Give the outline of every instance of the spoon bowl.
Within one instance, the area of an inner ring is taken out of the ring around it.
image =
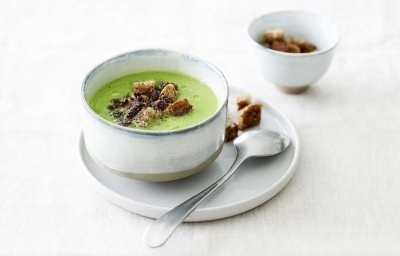
[[[287,135],[279,133],[273,131],[263,130],[255,130],[244,133],[236,139],[234,141],[234,145],[236,149],[240,152],[244,154],[248,157],[261,157],[272,156],[278,154],[284,150],[290,145],[291,141]]]

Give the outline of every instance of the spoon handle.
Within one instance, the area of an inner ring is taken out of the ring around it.
[[[196,195],[182,203],[163,215],[158,219],[154,221],[151,225],[145,232],[143,238],[146,244],[151,247],[158,247],[163,245],[170,237],[179,225],[185,220],[187,216],[191,213],[211,194],[216,190],[235,173],[238,168],[241,164],[247,157],[243,156],[238,152],[235,160],[230,169],[219,179],[211,185]]]

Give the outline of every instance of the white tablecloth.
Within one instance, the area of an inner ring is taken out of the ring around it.
[[[49,1],[2,0],[0,4],[0,138],[0,255],[281,255],[400,255],[400,1],[289,1],[211,1],[122,1]],[[300,161],[295,176],[285,189],[270,201],[242,215],[218,221],[182,225],[164,247],[157,249],[147,248],[142,241],[142,233],[152,220],[125,211],[104,200],[89,186],[77,156],[77,138],[81,129],[79,89],[84,76],[95,64],[119,53],[143,47],[162,47],[188,51],[209,60],[222,69],[231,84],[262,95],[289,115],[297,128],[302,142]],[[337,24],[342,36],[332,67],[326,75],[304,94],[293,96],[280,93],[254,70],[246,52],[246,24],[256,15],[272,10],[301,8],[320,12],[328,16]]]

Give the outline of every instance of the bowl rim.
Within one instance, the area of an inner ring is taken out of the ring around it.
[[[161,136],[185,133],[197,129],[206,125],[218,117],[221,112],[227,105],[229,92],[229,88],[227,80],[223,73],[213,64],[205,60],[190,53],[162,48],[141,48],[116,55],[110,58],[109,58],[97,65],[88,72],[83,81],[81,87],[81,100],[85,110],[94,118],[98,120],[103,124],[109,127],[117,130],[123,132],[136,135],[153,136]],[[142,55],[146,53],[155,53],[158,52],[169,54],[175,54],[199,61],[212,69],[222,79],[224,90],[224,92],[221,103],[213,114],[206,119],[197,124],[187,127],[181,129],[160,131],[149,130],[145,130],[129,127],[120,126],[104,119],[91,109],[85,97],[85,87],[89,78],[91,78],[93,74],[95,74],[97,70],[113,60],[130,55]]]
[[[254,44],[259,48],[269,53],[283,56],[298,57],[303,57],[321,55],[334,50],[340,42],[340,34],[335,23],[331,19],[326,16],[319,13],[306,10],[288,9],[290,10],[281,10],[268,12],[257,16],[250,21],[247,26],[247,35],[250,41]],[[250,34],[250,27],[258,20],[270,15],[275,14],[279,14],[282,13],[302,13],[304,14],[318,16],[323,19],[329,22],[332,26],[337,36],[335,41],[332,46],[325,49],[307,53],[290,53],[273,50],[269,48],[263,46],[253,38]]]

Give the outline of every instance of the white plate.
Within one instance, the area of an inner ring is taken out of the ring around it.
[[[256,129],[269,129],[285,133],[291,137],[293,143],[286,151],[274,157],[249,159],[241,166],[237,173],[218,190],[205,201],[188,217],[185,221],[206,221],[224,218],[239,214],[254,208],[270,199],[280,191],[288,182],[294,173],[299,153],[299,143],[297,133],[293,125],[286,115],[263,99],[254,99],[253,102],[259,102],[263,104],[262,122]],[[235,150],[232,143],[226,143],[219,157],[208,168],[193,176],[175,181],[155,183],[140,181],[118,176],[112,173],[105,167],[96,163],[88,154],[86,150],[82,133],[79,139],[79,153],[86,171],[95,188],[103,197],[124,209],[151,218],[157,218],[175,206],[199,192],[221,177],[234,160]],[[233,116],[236,111],[235,96],[241,92],[230,87],[230,101],[229,108]]]

